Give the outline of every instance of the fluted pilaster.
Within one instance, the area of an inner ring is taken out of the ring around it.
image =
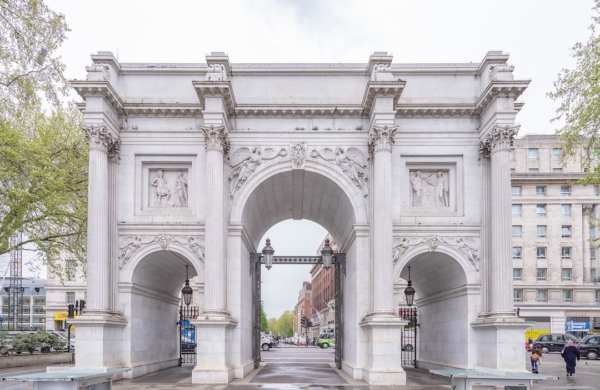
[[[392,206],[392,147],[397,126],[385,127],[372,126],[369,136],[369,149],[374,160],[373,185],[373,253],[372,284],[373,288],[373,315],[394,315],[396,306],[393,297],[393,285],[394,281],[393,274],[392,250],[393,244],[392,229],[393,229],[391,212]]]
[[[107,313],[110,309],[110,283],[111,271],[109,253],[109,191],[108,168],[108,152],[113,150],[118,143],[118,139],[111,134],[103,125],[84,126],[89,145],[88,209],[87,265],[87,309],[86,314],[98,314]]]
[[[489,273],[490,265],[491,233],[491,168],[490,154],[488,148],[482,143],[480,149],[480,162],[482,170],[482,195],[481,240],[480,251],[481,255],[480,268],[481,281],[482,285],[481,294],[481,306],[480,313],[484,315],[489,313],[489,297],[490,277]]]
[[[583,204],[582,207],[583,216],[582,221],[582,232],[583,237],[582,241],[583,253],[583,282],[591,282],[591,267],[590,244],[590,224],[589,222],[590,214],[594,206],[589,204]]]
[[[109,307],[111,312],[119,312],[118,297],[118,273],[119,269],[118,258],[119,249],[118,244],[118,223],[117,219],[118,211],[118,190],[117,183],[120,158],[119,156],[120,144],[116,143],[114,148],[108,152],[108,206],[109,212],[108,221],[110,272],[110,284],[109,295],[110,303]]]
[[[206,142],[206,165],[207,169],[206,196],[206,202],[208,206],[206,210],[205,237],[205,290],[204,313],[209,316],[221,316],[226,315],[226,301],[227,295],[226,272],[225,242],[226,226],[224,218],[225,197],[224,190],[224,157],[229,149],[229,139],[227,129],[223,126],[200,126],[204,133]]]

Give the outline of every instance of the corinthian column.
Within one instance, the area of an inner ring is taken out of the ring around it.
[[[118,143],[118,139],[109,132],[104,125],[84,126],[89,145],[88,209],[87,261],[87,306],[86,314],[108,314],[110,307],[110,283],[111,271],[109,253],[109,201],[108,190],[109,186],[108,175],[108,150],[113,150]]]
[[[116,313],[119,311],[118,302],[118,271],[119,267],[118,260],[118,223],[117,219],[118,211],[118,194],[117,187],[118,171],[120,159],[119,155],[120,149],[120,142],[116,141],[108,151],[108,208],[109,212],[108,217],[109,247],[110,275],[110,287],[109,292],[110,302],[109,307],[111,312]]]
[[[509,154],[513,139],[518,131],[518,126],[495,127],[484,143],[490,146],[491,154],[491,213],[490,218],[491,230],[491,254],[489,271],[490,293],[490,311],[492,316],[514,316],[511,243],[512,243],[511,232],[512,219],[511,210],[511,193],[510,160]]]
[[[482,221],[480,253],[481,253],[480,271],[482,288],[481,291],[481,303],[480,316],[486,316],[489,312],[489,288],[490,278],[489,274],[490,260],[491,233],[490,229],[491,219],[491,202],[490,198],[491,192],[490,185],[491,177],[491,165],[489,147],[490,146],[483,142],[480,145],[480,162],[482,169]]]
[[[592,208],[593,210],[593,205],[587,204],[582,205],[583,213],[582,229],[583,237],[582,243],[583,249],[583,282],[591,282],[591,268],[590,245],[590,228],[589,219]]]
[[[369,136],[369,148],[374,159],[373,208],[373,262],[372,274],[373,298],[373,315],[395,315],[395,305],[393,297],[393,257],[392,218],[390,210],[392,209],[392,147],[397,126],[385,127],[372,126]]]
[[[220,317],[227,316],[226,307],[226,274],[225,241],[226,224],[224,218],[224,208],[225,204],[223,162],[229,148],[229,138],[227,130],[224,126],[211,126],[199,126],[204,133],[206,142],[206,167],[207,171],[206,192],[205,251],[205,287],[204,314],[210,317]]]

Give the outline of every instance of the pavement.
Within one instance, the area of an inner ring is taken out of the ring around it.
[[[369,386],[361,381],[354,380],[336,368],[333,362],[334,351],[308,347],[275,348],[277,349],[262,353],[262,362],[260,367],[245,378],[235,380],[227,385],[200,385],[191,383],[192,365],[174,368],[134,379],[125,379],[114,382],[114,390],[151,390],[174,389],[224,390],[334,390],[451,390],[449,378],[435,376],[424,370],[412,368],[405,368],[407,375],[407,386]],[[540,373],[560,377],[559,381],[534,381],[532,390],[600,390],[600,360],[590,361],[583,359],[577,364],[577,371],[574,377],[566,377],[563,372],[565,364],[558,353],[544,355],[540,368]],[[0,370],[1,377],[45,371],[45,367],[23,367]],[[33,390],[33,383],[19,382],[0,382],[0,389],[17,390]]]

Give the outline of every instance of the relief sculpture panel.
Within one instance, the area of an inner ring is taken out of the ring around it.
[[[187,170],[184,172],[182,171],[168,170],[160,168],[155,170],[150,170],[150,185],[148,198],[149,202],[148,206],[161,208],[168,207],[188,207],[188,183],[186,178]]]
[[[423,208],[446,208],[450,206],[449,199],[449,174],[448,170],[411,170],[409,175],[410,181],[410,186],[412,194],[412,207]]]

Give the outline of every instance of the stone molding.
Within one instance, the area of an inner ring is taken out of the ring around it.
[[[112,156],[118,156],[120,149],[120,140],[109,131],[106,126],[102,124],[90,125],[82,126],[87,138],[90,150],[99,150]]]
[[[489,77],[490,81],[494,81],[498,79],[502,80],[508,77],[512,79],[512,74],[514,70],[515,66],[504,63],[501,64],[492,64],[489,69]]]
[[[399,126],[379,126],[373,125],[369,132],[368,144],[369,148],[369,153],[371,156],[376,152],[382,150],[391,151],[395,142],[394,138]]]
[[[91,81],[105,81],[110,82],[110,65],[106,64],[93,63],[92,65],[86,67],[87,74],[86,76],[86,80]]]
[[[515,100],[523,93],[528,86],[531,80],[514,80],[510,81],[492,81],[476,101],[475,106],[475,114],[480,115],[491,104],[494,99],[499,98],[512,98]]]
[[[519,131],[520,125],[513,126],[503,126],[505,127],[495,126],[493,129],[487,136],[487,137],[480,142],[479,149],[480,156],[486,157],[484,156],[503,150],[509,150],[512,146],[514,138]]]
[[[264,161],[272,160],[279,156],[283,157],[287,156],[288,153],[286,148],[280,148],[277,152],[271,148],[265,148],[263,153],[261,147],[254,147],[251,149],[247,147],[241,147],[234,152],[230,159],[232,162],[230,166],[229,185],[229,192],[231,196],[244,185],[247,180],[262,163]]]
[[[422,245],[427,245],[430,252],[436,252],[439,244],[445,244],[456,249],[463,254],[466,259],[472,264],[477,271],[479,271],[479,249],[474,239],[469,237],[464,237],[460,236],[456,237],[441,237],[439,236],[413,237],[406,236],[401,239],[395,239],[393,243],[393,264],[395,265],[409,248]]]
[[[70,83],[79,95],[85,100],[89,97],[100,97],[105,99],[119,115],[124,114],[124,104],[120,97],[109,82],[105,80],[101,81],[81,80],[71,80]]]
[[[203,125],[198,125],[199,129],[203,132],[205,136],[206,148],[207,151],[211,150],[215,150],[220,152],[224,154],[228,154],[230,147],[230,141],[228,132],[225,126]]]
[[[352,182],[356,186],[362,190],[364,197],[368,196],[368,191],[369,187],[367,174],[367,166],[362,152],[359,148],[351,147],[345,150],[341,147],[335,147],[335,152],[330,148],[326,148],[318,150],[316,148],[311,150],[310,155],[313,159],[322,159],[334,165],[337,165]]]
[[[361,105],[366,115],[369,115],[373,106],[376,96],[393,97],[393,105],[395,107],[407,82],[399,79],[396,81],[369,81],[367,84]]]
[[[134,254],[144,247],[154,243],[158,243],[162,250],[168,251],[171,243],[177,243],[188,247],[196,256],[204,266],[205,251],[203,238],[199,236],[184,236],[162,235],[155,236],[145,235],[130,235],[121,240],[121,244],[119,247],[119,254],[118,258],[119,262],[119,268],[122,270]]]
[[[202,106],[197,104],[153,103],[135,103],[133,104],[125,104],[123,108],[124,114],[129,117],[202,117]]]
[[[222,97],[228,114],[232,116],[235,112],[236,103],[231,82],[227,81],[193,81],[192,83],[195,89],[201,105],[205,109],[205,96],[212,96],[216,95]]]

